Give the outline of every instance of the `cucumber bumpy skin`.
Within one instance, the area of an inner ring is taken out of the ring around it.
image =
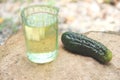
[[[95,59],[101,63],[105,64],[109,62],[112,58],[112,52],[106,47],[101,43],[97,41],[87,37],[88,36],[86,36],[82,34],[71,32],[66,32],[64,33],[63,33],[61,38],[62,42],[64,45],[65,49],[67,49],[69,51],[80,54],[85,56],[89,56]]]

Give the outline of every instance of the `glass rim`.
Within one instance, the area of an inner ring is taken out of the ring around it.
[[[26,10],[32,7],[46,7],[51,8],[57,11],[56,12],[54,15],[58,16],[59,8],[53,6],[47,5],[32,5],[30,6],[24,7],[21,11],[21,16],[24,17],[25,17],[25,12],[24,14],[25,10]]]

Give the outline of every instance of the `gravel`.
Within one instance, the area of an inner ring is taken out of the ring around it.
[[[119,17],[120,11],[120,2],[117,2],[117,4],[113,6],[113,5],[103,3],[103,0],[84,0],[85,1],[79,0],[59,0],[61,1],[56,1],[56,5],[59,9],[59,32],[62,33],[66,31],[73,31],[81,33],[84,33],[90,31],[109,31],[120,32],[120,15]],[[35,4],[38,4],[45,3],[37,0],[32,0],[35,2],[26,2],[22,3],[19,1],[13,3],[8,1],[5,3],[0,3],[0,17],[4,18],[4,19],[8,18],[12,18],[13,22],[13,24],[18,24],[16,28],[16,30],[20,29],[22,24],[21,25],[20,11],[23,7]],[[1,30],[0,31],[0,45],[4,44],[4,43],[14,32],[13,28],[10,27],[12,26],[6,26]]]

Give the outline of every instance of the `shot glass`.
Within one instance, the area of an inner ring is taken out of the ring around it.
[[[27,56],[29,60],[35,63],[45,63],[53,61],[56,57],[58,53],[58,8],[46,5],[33,5],[35,6],[30,6],[23,9],[21,12],[22,21],[24,33],[26,44],[26,50]]]

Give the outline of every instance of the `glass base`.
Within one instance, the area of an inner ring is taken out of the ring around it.
[[[56,58],[57,54],[57,50],[54,51],[46,53],[29,53],[28,51],[27,55],[29,60],[35,63],[47,63],[52,61]]]

